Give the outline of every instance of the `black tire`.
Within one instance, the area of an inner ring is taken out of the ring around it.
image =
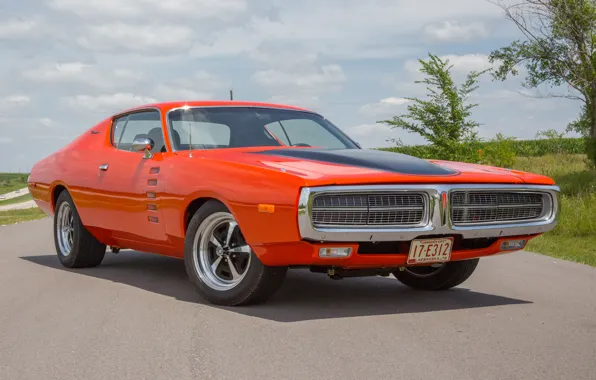
[[[479,258],[474,259],[448,262],[435,273],[424,276],[415,275],[410,271],[417,271],[416,267],[405,268],[406,270],[393,272],[394,275],[401,283],[414,289],[433,291],[450,289],[461,284],[469,278],[475,270],[478,264]],[[429,267],[423,267],[418,270],[419,275],[422,268],[431,268]]]
[[[98,266],[102,262],[107,247],[92,236],[82,223],[72,198],[66,189],[60,193],[56,203],[54,219],[54,236],[55,248],[59,259],[63,266],[70,268],[81,268]],[[62,238],[58,236],[61,232],[60,226],[61,210],[66,210],[67,208],[72,215],[72,244],[70,244],[70,249],[60,242]]]
[[[226,213],[233,217],[225,205],[215,200],[210,200],[200,207],[192,217],[186,232],[185,243],[185,265],[187,274],[196,292],[205,299],[211,303],[224,306],[235,306],[256,304],[264,302],[279,289],[287,273],[288,267],[270,267],[264,265],[250,248],[250,263],[245,270],[244,277],[232,289],[217,290],[207,284],[200,276],[194,260],[194,250],[195,238],[202,224],[210,222],[205,219],[216,213]]]

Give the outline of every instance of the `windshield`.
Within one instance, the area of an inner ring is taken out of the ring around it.
[[[189,150],[192,141],[192,149],[204,149],[269,146],[308,146],[332,149],[358,149],[357,145],[335,126],[315,113],[284,109],[245,107],[190,107],[171,111],[168,115],[168,125],[171,133],[174,150]]]

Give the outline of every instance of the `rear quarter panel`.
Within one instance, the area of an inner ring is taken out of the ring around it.
[[[87,225],[93,225],[94,186],[97,178],[97,164],[106,153],[105,147],[106,131],[109,121],[104,121],[86,131],[61,149],[36,163],[32,168],[29,180],[29,189],[38,206],[51,216],[54,212],[53,197],[56,190],[59,186],[65,187],[71,194],[83,223]]]

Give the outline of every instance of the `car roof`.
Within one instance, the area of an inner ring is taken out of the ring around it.
[[[138,110],[150,108],[158,108],[164,113],[172,109],[185,106],[194,107],[198,107],[202,106],[209,107],[228,107],[232,106],[247,107],[255,107],[274,108],[312,112],[311,110],[295,106],[280,104],[263,102],[245,101],[221,100],[190,100],[188,101],[180,101],[158,102],[141,105],[118,112],[116,115],[127,113]]]

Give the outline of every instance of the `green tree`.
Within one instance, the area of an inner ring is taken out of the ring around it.
[[[427,85],[427,100],[416,98],[406,98],[414,103],[407,106],[408,113],[400,116],[395,116],[390,120],[378,121],[387,124],[392,128],[403,129],[411,133],[417,133],[430,143],[433,157],[437,159],[454,160],[477,161],[475,143],[479,141],[477,137],[477,129],[480,124],[470,119],[471,111],[477,104],[466,103],[470,95],[477,87],[478,77],[488,70],[479,72],[473,71],[468,74],[464,83],[459,87],[455,84],[451,74],[451,66],[448,59],[444,60],[430,53],[427,61],[419,59],[421,66],[420,71],[426,75],[426,79],[414,82]],[[401,139],[396,143],[401,146]]]
[[[500,64],[493,74],[495,79],[504,80],[510,75],[519,75],[519,66],[523,66],[527,71],[523,86],[527,88],[536,88],[543,84],[552,87],[567,85],[568,89],[565,93],[550,93],[547,97],[561,97],[582,101],[582,111],[578,119],[569,125],[567,129],[582,133],[588,140],[586,146],[588,158],[596,164],[596,0],[518,0],[513,3],[503,0],[488,0],[503,9],[507,18],[513,22],[525,37],[525,41],[517,40],[509,45],[494,51],[490,55],[490,62]]]

